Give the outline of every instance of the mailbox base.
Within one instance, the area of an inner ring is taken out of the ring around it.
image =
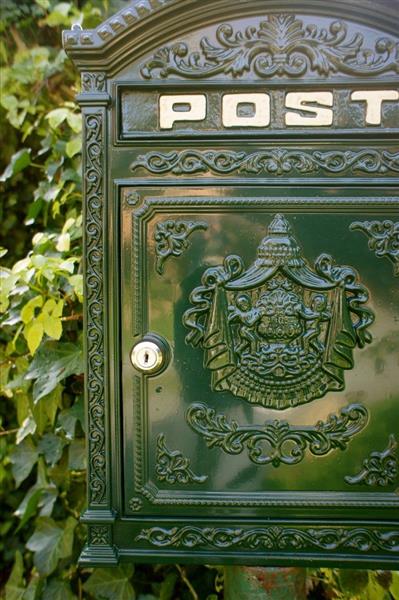
[[[79,565],[92,567],[93,566],[117,566],[119,562],[118,555],[114,547],[110,546],[105,546],[93,548],[93,546],[85,546],[83,549],[79,558]]]

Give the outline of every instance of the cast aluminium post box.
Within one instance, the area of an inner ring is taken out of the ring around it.
[[[88,507],[82,519],[88,526],[88,542],[80,560],[85,564],[115,564],[120,560],[288,565],[324,564],[378,568],[399,568],[398,453],[399,427],[399,141],[399,6],[397,0],[309,1],[305,0],[135,0],[94,30],[73,29],[64,33],[64,46],[82,73],[83,151],[86,295],[86,387],[88,435]]]

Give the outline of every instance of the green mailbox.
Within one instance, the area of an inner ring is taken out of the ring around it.
[[[80,559],[85,565],[115,564],[120,560],[260,565],[319,564],[399,569],[399,194],[399,14],[397,0],[244,0],[134,0],[93,31],[76,26],[64,33],[64,47],[82,73],[83,151],[85,231],[86,396],[88,435],[88,506],[82,520],[88,525],[88,541]]]

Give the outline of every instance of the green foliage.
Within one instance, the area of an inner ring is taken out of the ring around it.
[[[77,75],[60,47],[61,29],[77,22],[92,28],[106,16],[107,11],[122,6],[122,0],[115,0],[110,7],[106,0],[76,0],[65,2],[53,0],[2,0],[0,59],[2,69],[0,107],[3,143],[0,148],[0,185],[2,193],[0,203],[1,265],[0,270],[0,507],[2,518],[0,525],[0,596],[8,600],[71,600],[76,599],[159,600],[217,600],[223,593],[222,570],[216,567],[146,566],[122,566],[115,569],[78,569],[77,559],[84,542],[85,530],[77,521],[85,503],[85,471],[82,343],[82,281],[81,155],[81,118],[73,97],[78,90]],[[314,573],[310,582],[310,597],[369,600],[399,599],[399,574],[337,571],[322,569]]]

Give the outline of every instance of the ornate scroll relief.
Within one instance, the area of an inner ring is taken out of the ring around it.
[[[152,173],[159,174],[172,173],[176,175],[197,174],[209,172],[220,174],[243,173],[253,175],[285,175],[297,172],[302,174],[307,173],[327,172],[333,174],[358,171],[371,174],[399,173],[399,152],[391,153],[385,150],[367,149],[341,151],[297,150],[278,148],[267,150],[260,150],[248,153],[244,151],[225,150],[221,151],[211,150],[192,150],[174,151],[167,153],[153,151],[139,157],[129,166],[133,171],[140,167]]]
[[[87,114],[84,118],[86,141],[86,159],[84,176],[86,187],[86,243],[87,247],[86,256],[87,341],[88,376],[87,381],[88,409],[88,438],[90,459],[89,472],[89,491],[91,503],[101,504],[105,502],[106,492],[105,423],[104,373],[104,308],[103,271],[103,219],[104,189],[103,156],[103,116],[101,112],[94,114]]]
[[[392,262],[393,266],[394,276],[399,276],[399,221],[395,223],[389,220],[382,221],[373,221],[355,222],[351,224],[350,229],[355,230],[359,230],[365,233],[369,237],[368,245],[370,249],[374,251],[377,257],[385,257]]]
[[[374,315],[365,305],[368,299],[368,291],[360,284],[356,271],[350,267],[335,265],[332,257],[324,253],[318,257],[313,270],[301,254],[301,250],[285,217],[277,213],[269,227],[268,233],[259,246],[255,262],[245,271],[241,257],[234,255],[226,257],[223,265],[207,269],[202,277],[202,285],[194,289],[189,298],[195,308],[188,309],[182,319],[189,331],[185,341],[194,346],[202,346],[204,353],[204,365],[212,371],[211,386],[214,391],[230,391],[236,396],[266,407],[280,410],[306,403],[323,396],[330,390],[344,390],[344,370],[354,368],[353,349],[357,346],[361,348],[372,339],[367,327],[374,321]]]
[[[281,463],[288,465],[293,465],[303,461],[307,449],[312,455],[319,456],[324,455],[334,449],[345,449],[353,436],[364,428],[368,421],[368,410],[360,404],[353,404],[341,410],[340,415],[330,415],[326,422],[319,421],[315,426],[291,426],[285,421],[274,420],[268,421],[262,426],[239,426],[235,420],[228,422],[225,416],[220,414],[202,404],[196,403],[189,407],[186,418],[188,423],[194,431],[203,436],[209,448],[219,447],[229,454],[235,455],[247,450],[250,460],[257,465],[263,465],[270,464],[277,468]]]
[[[82,72],[81,77],[81,84],[83,92],[106,92],[106,74],[103,72]]]
[[[208,476],[200,476],[195,474],[190,467],[190,460],[184,456],[179,450],[172,451],[167,448],[164,434],[160,434],[157,439],[156,469],[156,473],[158,480],[165,481],[170,484],[174,484],[203,483],[207,480]]]
[[[397,452],[398,444],[394,435],[390,435],[387,448],[382,452],[372,452],[369,458],[364,460],[362,469],[356,476],[346,476],[345,481],[349,484],[357,485],[362,484],[372,486],[386,486],[395,483],[398,475],[398,459]]]
[[[155,547],[197,548],[206,547],[222,549],[237,548],[255,550],[270,550],[292,549],[296,551],[305,551],[316,548],[328,551],[344,550],[364,553],[381,550],[399,554],[399,531],[389,530],[382,532],[359,527],[304,527],[300,528],[271,526],[272,527],[238,528],[223,527],[217,528],[207,527],[203,528],[190,525],[169,528],[155,527],[142,529],[136,537],[136,541],[143,541]]]
[[[196,222],[180,220],[169,220],[157,223],[154,235],[154,239],[156,243],[155,249],[156,257],[156,271],[161,275],[164,270],[164,263],[167,258],[171,256],[179,257],[190,245],[187,239],[195,230],[206,230],[208,226],[206,222]]]
[[[173,46],[166,46],[157,51],[149,61],[142,66],[141,73],[144,78],[151,79],[155,70],[163,78],[173,75],[192,78],[204,78],[222,73],[237,77],[248,71],[261,78],[268,78],[274,76],[301,76],[311,71],[326,76],[332,73],[342,73],[352,75],[374,75],[390,71],[399,72],[398,48],[399,44],[391,39],[383,37],[377,40],[374,49],[365,48],[363,35],[357,33],[349,38],[346,23],[338,21],[331,22],[328,30],[314,25],[305,25],[292,14],[269,15],[267,20],[260,21],[257,26],[250,26],[244,31],[235,32],[230,24],[223,24],[218,27],[216,34],[217,44],[213,45],[205,36],[200,40],[200,50],[190,53],[187,44],[179,43]]]

